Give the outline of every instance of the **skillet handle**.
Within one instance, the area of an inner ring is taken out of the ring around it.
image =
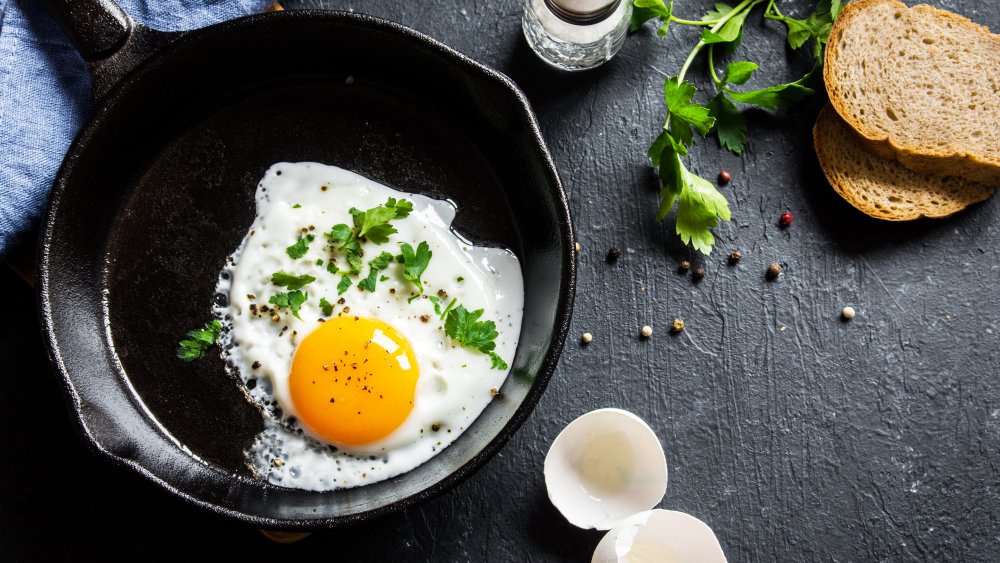
[[[92,92],[95,100],[99,100],[122,78],[162,47],[183,34],[157,31],[136,23],[127,14],[114,0],[42,0],[45,5],[66,33],[87,64],[92,78]]]
[[[120,48],[127,40],[135,23],[113,0],[44,0],[49,10],[72,41],[77,50],[88,64],[107,58]]]

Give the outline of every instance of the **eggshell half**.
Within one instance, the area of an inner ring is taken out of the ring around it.
[[[592,563],[660,562],[665,563],[726,563],[726,558],[714,533],[709,526],[697,518],[682,512],[657,509],[640,513],[627,518],[605,535],[595,550]]]
[[[549,497],[554,506],[573,524],[581,528],[608,530],[630,515],[648,510],[658,504],[665,494],[668,473],[665,455],[658,439],[652,430],[642,419],[627,411],[609,408],[596,410],[583,415],[572,422],[556,437],[545,459],[544,474]]]

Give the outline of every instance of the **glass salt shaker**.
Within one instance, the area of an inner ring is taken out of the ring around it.
[[[632,0],[525,0],[522,24],[526,40],[539,57],[551,65],[564,70],[577,71],[596,67],[611,59],[618,51],[624,42],[631,16]]]

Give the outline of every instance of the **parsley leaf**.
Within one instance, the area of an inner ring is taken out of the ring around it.
[[[285,287],[290,290],[296,290],[311,282],[315,281],[315,277],[308,275],[303,275],[297,276],[280,271],[273,274],[270,281],[276,285]]]
[[[509,367],[507,363],[497,354],[494,352],[489,352],[489,356],[491,360],[491,369],[507,370]]]
[[[719,92],[708,105],[709,110],[716,119],[714,131],[716,132],[720,145],[736,154],[741,154],[745,143],[745,137],[747,125],[744,116],[724,92]]]
[[[308,294],[302,292],[298,290],[293,290],[286,293],[280,293],[270,297],[269,302],[279,308],[289,308],[293,315],[301,320],[299,313],[300,306],[308,299]]]
[[[341,275],[341,278],[337,286],[338,291],[338,295],[341,295],[349,289],[352,284],[352,281],[349,276],[345,275]]]
[[[461,304],[449,310],[445,322],[445,332],[450,338],[464,347],[475,350],[490,356],[493,369],[507,369],[507,364],[494,351],[496,345],[495,340],[498,335],[494,321],[478,321],[485,310],[481,309],[469,312]]]
[[[187,338],[180,341],[178,347],[176,355],[180,359],[186,362],[190,362],[203,356],[211,346],[215,344],[223,328],[221,324],[218,320],[213,320],[205,324],[203,328],[191,330],[186,333]]]
[[[358,288],[365,291],[374,292],[376,287],[377,278],[380,271],[385,270],[395,257],[389,252],[383,252],[378,256],[369,262],[369,273],[367,277],[358,282]]]
[[[701,40],[705,45],[723,44],[728,52],[734,51],[741,41],[745,22],[752,8],[764,0],[757,0],[734,15],[730,15],[734,8],[722,3],[715,4],[715,9],[708,12],[701,20],[706,21],[720,20],[729,17],[718,30],[707,29],[702,32]]]
[[[788,27],[787,38],[789,46],[793,49],[799,49],[810,39],[814,39],[820,46],[827,42],[833,23],[839,15],[842,8],[841,0],[820,0],[811,14],[804,19],[796,19],[782,15],[772,1],[769,5],[765,14],[765,18],[781,21]],[[813,53],[818,56],[822,50],[818,50]]]
[[[726,88],[726,92],[736,101],[772,110],[788,106],[816,92],[811,88],[804,85],[811,79],[816,67],[814,69],[798,80],[793,82],[745,92],[736,92]]]
[[[407,243],[400,244],[402,262],[404,266],[404,270],[403,275],[405,279],[413,283],[418,289],[421,294],[424,291],[420,277],[426,269],[433,254],[430,250],[427,241],[419,243],[415,252],[411,245]]]
[[[701,21],[710,21],[714,22],[719,20],[729,14],[733,9],[733,7],[725,3],[720,2],[715,4],[713,9],[709,10],[701,19]]]
[[[440,300],[437,296],[432,295],[428,296],[430,300],[433,304],[436,315],[441,315],[442,313],[440,306]]]
[[[680,163],[683,183],[678,199],[676,231],[683,243],[690,244],[697,250],[708,255],[716,241],[709,229],[717,226],[719,217],[727,222],[730,218],[730,212],[726,198],[718,192],[712,183],[688,171]]]
[[[661,201],[656,220],[662,220],[677,203],[676,232],[685,244],[690,244],[697,250],[705,254],[710,253],[715,240],[709,228],[717,227],[719,218],[729,221],[730,211],[725,197],[717,191],[712,183],[688,171],[683,164],[673,142],[664,143],[659,160],[659,174],[661,185]]]
[[[755,70],[759,69],[759,65],[746,61],[736,61],[728,64],[722,81],[724,85],[730,83],[738,85],[745,84],[750,78]]]
[[[309,247],[309,244],[315,239],[315,235],[311,234],[307,234],[307,235],[300,237],[296,243],[286,248],[286,254],[293,259],[300,259],[305,255]]]
[[[675,76],[664,81],[664,99],[668,109],[668,121],[670,121],[670,131],[678,140],[686,145],[690,144],[693,137],[690,128],[694,126],[702,135],[706,135],[714,124],[714,120],[706,107],[691,101],[696,91],[695,86],[687,81],[679,82]]]
[[[366,239],[379,244],[388,243],[388,236],[398,231],[388,223],[392,220],[406,218],[413,209],[412,203],[407,200],[398,200],[389,197],[386,203],[363,212],[354,208],[350,209],[357,232],[357,237]]]
[[[325,297],[321,298],[319,303],[323,314],[326,318],[332,315],[334,307]]]
[[[652,19],[659,19],[660,24],[657,30],[658,36],[664,37],[668,30],[673,7],[673,0],[633,0],[633,10],[630,23],[630,31],[634,32],[641,28],[644,23]]]

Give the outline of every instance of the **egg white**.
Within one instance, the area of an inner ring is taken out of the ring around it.
[[[511,364],[520,331],[523,306],[523,282],[519,261],[510,250],[475,246],[449,228],[457,210],[452,203],[397,191],[335,166],[307,163],[276,163],[265,174],[256,191],[257,215],[247,234],[220,275],[217,291],[225,297],[215,311],[227,329],[223,338],[224,355],[245,383],[247,393],[265,412],[265,428],[246,455],[254,472],[274,484],[317,491],[351,487],[387,479],[415,468],[456,439],[484,409],[504,381],[508,370],[491,369],[489,356],[456,345],[447,337],[431,296],[443,296],[440,307],[455,299],[469,310],[484,309],[483,318],[497,322],[496,353]],[[396,430],[379,441],[360,446],[334,448],[293,423],[287,417],[297,418],[287,381],[296,347],[321,321],[320,297],[337,304],[334,313],[378,319],[392,326],[409,341],[418,360],[419,373],[412,412]],[[366,243],[363,276],[368,274],[367,261],[384,250],[397,255],[400,242],[427,242],[434,255],[422,277],[424,295],[409,302],[417,288],[402,277],[402,266],[393,264],[382,273],[390,279],[378,282],[375,292],[358,291],[356,282],[341,296],[337,296],[340,277],[325,270],[331,255],[324,233],[337,223],[353,224],[349,208],[365,210],[384,204],[389,197],[412,201],[414,209],[408,217],[390,223],[399,231],[385,244]],[[251,304],[266,305],[269,297],[286,290],[271,283],[271,274],[280,271],[317,278],[300,290],[309,294],[296,319],[285,309],[279,312],[280,321],[251,313]],[[292,259],[285,250],[305,233],[316,235],[302,259]]]

